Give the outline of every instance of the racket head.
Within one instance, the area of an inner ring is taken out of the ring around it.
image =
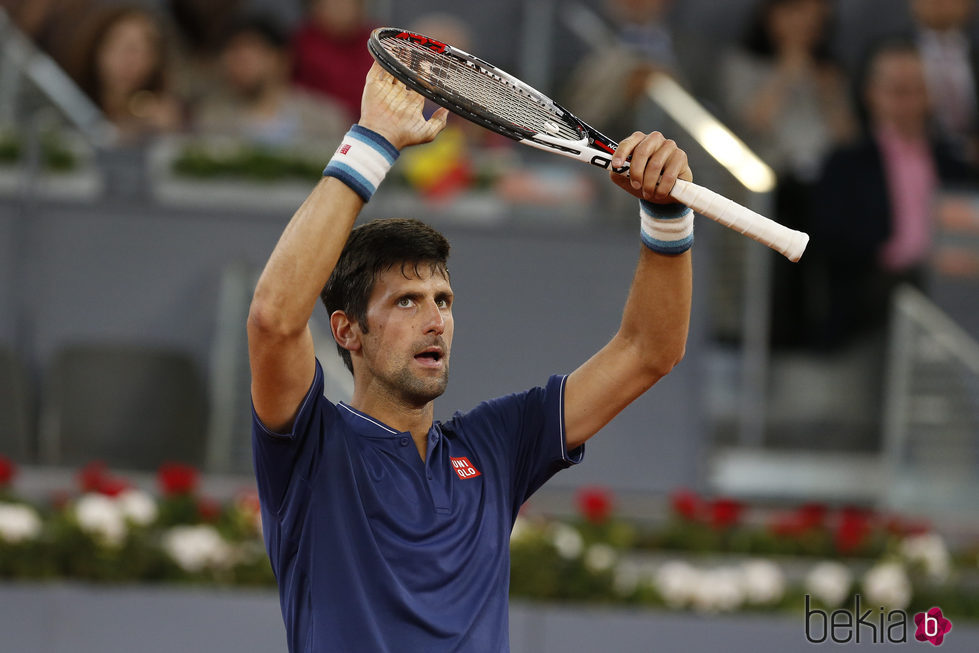
[[[490,130],[518,141],[533,139],[538,134],[544,134],[572,142],[587,138],[590,142],[592,129],[547,96],[500,69],[462,50],[427,36],[399,28],[384,27],[373,30],[368,41],[369,52],[386,71],[413,90],[462,117]]]

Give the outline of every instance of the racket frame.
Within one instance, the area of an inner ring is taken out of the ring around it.
[[[519,79],[479,58],[460,49],[420,34],[396,28],[376,28],[368,40],[368,51],[384,69],[408,87],[434,102],[494,132],[535,148],[558,154],[607,169],[618,144],[583,121],[552,99]],[[546,107],[577,132],[580,138],[574,141],[558,137],[501,119],[465,98],[457,95],[438,92],[422,82],[381,44],[381,39],[387,37],[406,39],[418,46],[427,48],[440,55],[452,57],[482,74],[497,78],[521,92],[532,97],[540,104]],[[621,173],[628,169],[627,165],[614,170]]]
[[[619,144],[579,119],[566,109],[529,85],[483,60],[460,49],[420,34],[397,28],[374,29],[368,41],[368,49],[378,64],[408,87],[434,102],[483,127],[529,146],[607,169]],[[385,36],[406,39],[437,54],[450,56],[480,73],[494,77],[553,111],[557,120],[561,120],[578,134],[579,139],[573,140],[534,130],[498,117],[479,105],[455,94],[438,92],[419,80],[415,74],[385,49],[381,41]],[[695,211],[743,234],[781,253],[793,262],[798,261],[808,245],[809,236],[803,232],[793,230],[753,211],[707,188],[678,179],[670,193],[672,198],[689,206]],[[628,160],[622,167],[612,168],[614,172],[623,173],[629,169]]]

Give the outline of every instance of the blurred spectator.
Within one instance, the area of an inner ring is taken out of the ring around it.
[[[568,106],[585,120],[613,138],[620,139],[636,129],[636,111],[650,75],[659,72],[671,75],[699,96],[704,95],[711,84],[704,82],[707,65],[701,65],[700,56],[709,52],[695,35],[675,34],[669,20],[674,0],[605,0],[605,13],[616,39],[606,47],[595,48],[573,71],[564,94]]]
[[[928,90],[931,95],[935,121],[942,134],[954,144],[964,148],[974,162],[979,158],[979,145],[976,141],[979,122],[977,115],[977,90],[979,82],[979,50],[971,40],[967,29],[974,12],[975,0],[908,0],[915,24],[913,37],[923,61]]]
[[[828,45],[831,8],[827,0],[763,0],[757,8],[754,18],[740,48],[727,59],[724,72],[725,102],[735,125],[748,143],[780,176],[780,185],[811,182],[816,176],[824,156],[833,146],[849,139],[855,132],[855,122],[847,93],[846,80],[830,54]],[[797,209],[805,204],[803,200],[790,208]]]
[[[174,62],[171,84],[175,94],[192,109],[213,92],[220,79],[218,56],[227,34],[233,23],[240,14],[239,10],[243,0],[166,0],[165,7],[176,36],[172,56]]]
[[[781,223],[808,232],[811,187],[824,157],[832,147],[851,138],[856,130],[856,122],[849,99],[845,77],[830,54],[828,44],[830,34],[831,8],[827,0],[763,0],[757,7],[740,46],[726,59],[724,67],[724,103],[736,129],[745,140],[776,172],[778,182],[774,199],[774,214]],[[809,308],[810,263],[807,256],[800,265],[773,257],[771,339],[774,346],[802,347]]]
[[[54,58],[57,63],[64,67],[71,55],[69,46],[82,20],[99,4],[97,0],[0,0],[0,6],[4,7],[20,30],[33,40],[35,44]]]
[[[229,31],[220,57],[222,76],[228,88],[226,94],[214,93],[203,102],[194,121],[196,130],[205,135],[230,135],[253,144],[278,147],[299,145],[305,142],[328,147],[342,136],[350,124],[342,108],[328,99],[291,86],[289,79],[290,60],[287,35],[270,16],[253,16],[241,20]]]
[[[373,61],[365,45],[372,29],[365,14],[364,0],[309,0],[305,18],[293,37],[293,80],[297,85],[329,96],[346,109],[350,121],[358,120],[360,113],[360,105],[364,79]]]
[[[932,208],[936,192],[944,185],[975,183],[974,171],[942,140],[929,131],[930,113],[923,63],[914,45],[907,40],[883,42],[869,57],[861,89],[868,120],[866,137],[858,143],[835,150],[826,161],[814,200],[812,255],[825,262],[826,304],[817,322],[819,343],[830,346],[845,345],[861,335],[882,335],[889,312],[892,291],[903,282],[922,287],[925,281],[925,266],[932,242]]]
[[[163,30],[152,14],[136,6],[114,5],[93,10],[80,27],[72,45],[72,56],[67,66],[76,81],[127,138],[160,131],[176,129],[181,125],[182,115],[178,104],[167,89],[166,46]]]

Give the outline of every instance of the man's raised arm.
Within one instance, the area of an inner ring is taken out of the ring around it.
[[[384,158],[407,146],[432,140],[444,128],[447,111],[441,108],[427,122],[422,114],[423,99],[374,64],[366,78],[359,126],[382,137],[390,147],[378,142],[374,151],[368,149],[363,158],[346,162],[341,158],[342,146],[328,167],[324,177],[292,217],[271,255],[256,286],[247,322],[252,400],[258,417],[270,429],[277,432],[288,431],[314,376],[314,348],[308,324],[318,298],[335,266],[357,216],[383,174]],[[353,145],[371,140],[371,134],[354,128],[345,139],[361,139]]]
[[[657,132],[648,135],[637,132],[622,141],[613,158],[612,166],[617,167],[631,155],[631,168],[628,176],[610,173],[612,181],[631,194],[643,200],[642,241],[639,263],[630,289],[619,330],[608,344],[569,376],[565,390],[566,443],[569,450],[576,447],[593,435],[629,404],[671,370],[683,358],[689,324],[692,284],[691,255],[688,249],[692,241],[692,215],[686,207],[674,205],[668,195],[677,179],[693,181],[685,152]]]

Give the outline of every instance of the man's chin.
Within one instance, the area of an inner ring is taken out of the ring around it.
[[[447,380],[445,381],[423,389],[419,389],[415,394],[414,392],[413,402],[419,404],[425,404],[433,401],[444,393],[447,387]]]
[[[447,369],[442,375],[436,378],[421,378],[413,376],[409,378],[402,378],[402,383],[399,384],[401,393],[405,400],[412,404],[420,406],[429,403],[443,394],[447,388],[448,378]]]

